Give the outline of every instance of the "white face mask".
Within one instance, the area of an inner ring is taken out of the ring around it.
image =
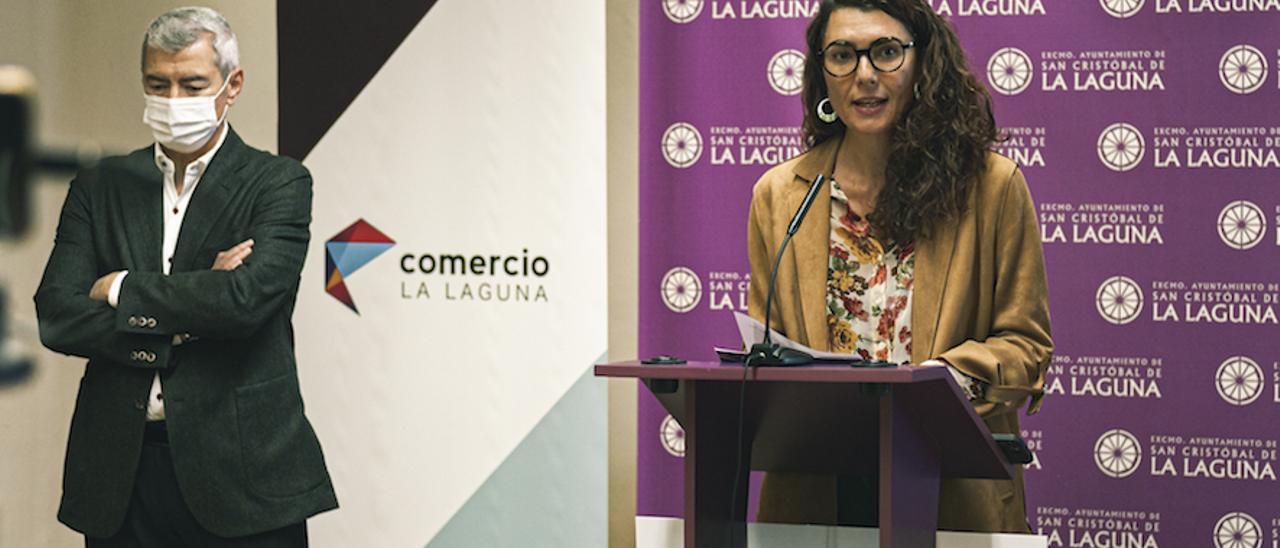
[[[194,152],[206,144],[215,133],[230,109],[230,105],[225,109],[222,118],[218,117],[216,111],[216,100],[228,86],[229,76],[215,95],[207,96],[169,98],[144,94],[145,103],[143,122],[151,128],[155,140],[165,147],[178,152],[187,153]]]

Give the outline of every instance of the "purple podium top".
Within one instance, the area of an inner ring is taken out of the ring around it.
[[[910,383],[944,379],[950,376],[945,367],[921,366],[904,366],[877,368],[859,368],[846,365],[827,364],[789,367],[756,367],[748,372],[747,379],[755,381],[831,382],[877,383]],[[743,373],[741,364],[717,362],[690,362],[680,365],[643,364],[639,360],[595,365],[595,376],[606,377],[652,379],[740,381]]]

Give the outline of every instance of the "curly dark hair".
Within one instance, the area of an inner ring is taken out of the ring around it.
[[[846,126],[839,120],[827,124],[816,117],[816,105],[828,95],[819,54],[831,14],[837,9],[880,10],[900,21],[914,37],[919,96],[892,128],[886,182],[868,219],[879,235],[897,243],[929,237],[940,223],[955,219],[964,209],[969,191],[987,168],[987,152],[999,138],[992,111],[990,95],[969,70],[955,31],[922,0],[825,0],[805,33],[808,50],[804,71],[803,100],[805,117],[802,128],[809,148],[843,134]]]

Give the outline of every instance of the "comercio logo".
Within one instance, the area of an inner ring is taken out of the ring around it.
[[[363,266],[395,245],[393,240],[361,218],[328,240],[325,245],[326,266],[325,271],[325,291],[357,314],[358,310],[345,283],[346,279]]]

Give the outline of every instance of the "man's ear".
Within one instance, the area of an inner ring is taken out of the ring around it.
[[[235,68],[228,77],[229,80],[227,88],[227,98],[226,102],[227,106],[232,106],[242,90],[244,79],[244,72],[242,68]]]

